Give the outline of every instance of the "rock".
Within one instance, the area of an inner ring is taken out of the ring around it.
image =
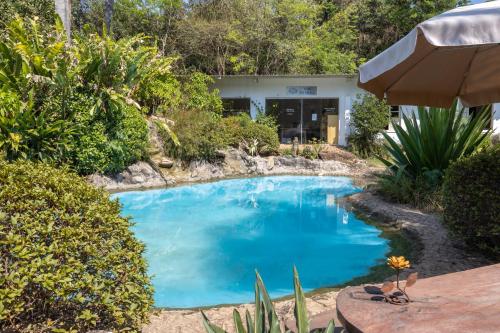
[[[230,177],[246,176],[291,175],[315,175],[350,176],[364,174],[367,170],[367,166],[335,160],[310,160],[302,157],[280,156],[251,156],[235,148],[217,152],[219,156],[224,156],[223,160],[218,160],[214,162],[200,161],[192,161],[187,165],[177,164],[172,160],[165,157],[153,157],[154,163],[159,166],[156,170],[146,162],[139,162],[130,166],[121,173],[113,175],[92,175],[88,177],[89,182],[97,186],[104,187],[109,190],[123,190],[141,188],[159,187],[173,184],[206,181]]]
[[[98,187],[102,187],[108,190],[116,191],[133,189],[157,187],[165,186],[167,184],[161,175],[152,168],[152,166],[145,162],[141,161],[130,166],[122,172],[114,175],[108,175],[94,174],[87,177],[87,180],[92,184]]]
[[[159,167],[164,168],[172,168],[174,164],[172,160],[168,159],[165,158],[163,159],[158,163]]]
[[[144,177],[140,175],[136,175],[131,178],[131,183],[136,184],[140,184],[145,182],[145,178]]]
[[[267,159],[267,166],[268,170],[272,170],[274,167],[274,158],[275,157],[271,156]]]

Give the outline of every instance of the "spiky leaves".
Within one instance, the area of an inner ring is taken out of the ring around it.
[[[490,120],[491,114],[491,108],[487,107],[476,117],[466,117],[464,108],[459,108],[456,101],[450,109],[434,108],[418,108],[418,119],[414,113],[411,117],[403,115],[403,126],[394,122],[393,126],[398,139],[397,142],[387,134],[383,133],[386,140],[385,146],[390,155],[390,159],[379,158],[389,167],[394,177],[406,176],[413,180],[422,177],[430,183],[440,184],[445,169],[453,162],[463,157],[471,155],[477,148],[481,146],[488,137],[492,131],[483,131]]]
[[[246,330],[240,314],[236,309],[233,312],[233,317],[235,329],[235,333],[283,333],[280,325],[280,321],[264,284],[258,272],[256,272],[255,293],[255,310],[253,320],[248,309],[246,312]],[[319,329],[309,330],[309,319],[306,307],[305,295],[300,284],[298,273],[294,266],[295,312],[296,325],[298,329],[297,333],[333,333],[334,327],[334,323],[332,319],[329,323],[326,329]],[[211,323],[202,311],[203,323],[207,333],[228,333],[221,328]],[[284,333],[292,332],[288,328]]]

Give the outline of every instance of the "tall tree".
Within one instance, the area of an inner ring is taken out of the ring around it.
[[[107,32],[109,32],[111,31],[111,27],[113,15],[114,4],[114,0],[105,0],[104,7],[104,19],[106,27]]]

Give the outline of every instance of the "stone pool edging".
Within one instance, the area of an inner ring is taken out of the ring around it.
[[[362,178],[366,175],[371,173],[371,169],[365,161],[353,157],[340,160],[310,160],[303,157],[279,156],[269,156],[265,157],[251,156],[242,151],[232,148],[220,152],[220,158],[217,162],[193,161],[186,165],[176,161],[171,168],[161,168],[158,163],[152,160],[147,162],[141,161],[130,166],[120,173],[113,175],[94,174],[86,177],[88,181],[95,186],[102,187],[110,191],[123,191],[170,187],[185,184],[206,182],[232,178],[284,175],[346,176],[356,178]]]

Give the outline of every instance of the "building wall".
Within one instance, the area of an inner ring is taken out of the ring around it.
[[[247,77],[229,76],[221,77],[214,77],[215,82],[213,87],[218,89],[222,98],[251,98],[251,117],[255,117],[259,109],[265,112],[266,99],[275,98],[339,98],[339,145],[346,145],[349,132],[349,120],[353,99],[360,93],[364,92],[356,86],[357,78],[345,76],[292,77],[280,76],[273,77],[265,76]],[[316,95],[312,95],[288,94],[287,89],[290,86],[313,86],[317,87],[317,91]]]
[[[356,99],[359,94],[365,93],[365,91],[357,87],[357,77],[351,76],[323,76],[319,76],[254,76],[232,76],[214,77],[214,83],[213,88],[218,89],[222,98],[250,98],[251,102],[251,114],[252,118],[256,117],[258,110],[265,111],[266,99],[275,98],[339,98],[339,145],[347,145],[347,138],[350,133],[350,121],[352,104]],[[290,86],[313,86],[317,87],[317,93],[313,96],[309,95],[289,94],[286,88]],[[493,128],[495,133],[500,133],[500,103],[493,104]],[[400,107],[401,113],[409,115],[416,111],[418,107],[405,105]],[[395,133],[390,127],[387,132],[391,137],[395,138]]]

